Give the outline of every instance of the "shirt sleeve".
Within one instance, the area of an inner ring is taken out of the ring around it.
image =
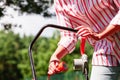
[[[115,25],[120,25],[120,0],[113,0],[116,7],[117,7],[118,11],[117,13],[110,23],[110,24]]]
[[[61,36],[61,38],[59,42],[58,41],[58,45],[60,45],[66,48],[69,52],[70,54],[75,48],[75,46],[77,41],[77,37],[75,33],[73,32],[68,31],[64,30],[60,30]],[[57,18],[58,24],[66,27],[73,28],[73,30],[75,26],[72,24],[68,16],[65,16],[64,9],[62,5],[62,4],[59,3],[59,0],[56,0],[55,5],[56,16]]]
[[[61,38],[58,44],[59,45],[60,45],[66,48],[69,52],[70,54],[75,48],[76,41],[75,38],[68,36],[65,36],[61,37]]]

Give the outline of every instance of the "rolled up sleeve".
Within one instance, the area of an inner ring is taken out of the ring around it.
[[[118,9],[118,12],[115,16],[110,23],[112,25],[120,25],[120,0],[113,0],[115,4],[115,5]]]
[[[77,38],[76,33],[70,32],[71,31],[60,30],[61,36],[61,38],[59,42],[58,41],[58,45],[60,45],[67,49],[70,54],[75,48],[76,42],[77,42]],[[75,25],[71,23],[71,21],[69,17],[65,15],[63,6],[62,5],[59,1],[60,0],[55,0],[55,8],[57,20],[59,25],[61,25],[66,27],[73,28],[74,30],[75,26]]]
[[[77,43],[77,38],[69,36],[65,36],[61,37],[61,38],[58,44],[59,45],[60,45],[66,48],[69,52],[70,53],[75,49],[76,41]]]

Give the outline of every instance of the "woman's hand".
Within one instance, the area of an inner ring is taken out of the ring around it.
[[[49,66],[48,75],[52,75],[56,73],[56,72],[60,70],[56,70],[58,69],[56,68],[58,65],[61,59],[62,58],[66,55],[68,54],[68,50],[62,46],[59,45],[51,57]]]
[[[90,37],[96,40],[99,40],[107,37],[108,36],[109,36],[115,33],[120,31],[120,25],[108,25],[107,27],[100,32],[98,33],[94,32],[93,30],[88,27],[80,26],[76,28],[78,30],[77,35],[83,37]]]
[[[48,74],[48,75],[52,75],[56,73],[56,71],[58,71],[56,67],[58,66],[59,62],[60,61],[51,61],[49,65]]]
[[[78,30],[77,35],[80,37],[90,37],[96,40],[100,40],[100,34],[94,32],[91,28],[82,26],[80,26],[75,29]]]
[[[90,36],[93,31],[88,27],[80,26],[76,28],[78,30],[77,35],[83,37],[85,37]]]

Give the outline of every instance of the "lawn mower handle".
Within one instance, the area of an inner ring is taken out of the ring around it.
[[[43,26],[37,34],[30,44],[29,47],[28,51],[29,53],[30,62],[32,71],[32,75],[33,79],[31,80],[37,80],[36,75],[36,73],[34,65],[34,61],[32,55],[32,49],[33,45],[41,34],[45,28],[50,27],[60,29],[67,30],[73,32],[77,32],[79,30],[74,30],[74,29],[62,26],[58,25],[50,24],[46,24],[48,25]]]

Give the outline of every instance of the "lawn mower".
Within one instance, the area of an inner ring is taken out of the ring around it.
[[[48,25],[43,26],[34,38],[31,42],[28,49],[29,57],[31,66],[32,74],[32,80],[37,80],[35,68],[34,64],[34,60],[32,54],[33,56],[32,52],[32,48],[34,44],[38,38],[44,30],[44,29],[49,27],[59,29],[67,30],[73,32],[77,33],[76,32],[78,31],[71,28],[66,27],[58,25],[50,24],[46,24]],[[82,39],[83,43],[82,41],[83,44],[81,44],[81,51],[82,55],[85,55],[83,56],[79,59],[74,59],[74,70],[81,70],[82,68],[82,71],[85,75],[86,76],[86,80],[88,80],[88,62],[87,55],[84,54],[84,48],[85,42],[85,38]]]

